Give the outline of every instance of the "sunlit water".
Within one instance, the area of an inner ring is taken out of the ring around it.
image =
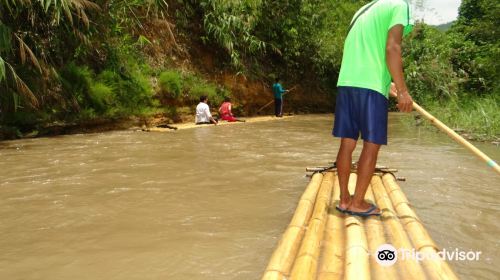
[[[279,121],[216,127],[209,127],[166,133],[151,133],[124,131],[5,142],[0,143],[0,279],[259,279],[277,242],[290,220],[299,198],[308,182],[304,175],[305,167],[323,165],[334,159],[339,142],[331,137],[332,116],[298,116]],[[481,260],[476,262],[453,262],[452,266],[462,279],[495,279],[500,275],[498,225],[500,176],[489,170],[485,164],[442,134],[410,125],[400,115],[392,115],[389,146],[382,149],[378,163],[400,169],[399,175],[409,180],[401,185],[433,238],[442,248],[482,251]],[[500,149],[490,144],[477,145],[497,161],[500,157]]]

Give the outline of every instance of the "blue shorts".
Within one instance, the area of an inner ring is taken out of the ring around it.
[[[353,139],[358,140],[360,133],[362,140],[381,145],[387,145],[388,108],[388,100],[381,94],[373,90],[363,88],[349,87],[339,87],[337,96],[333,134],[336,137]]]

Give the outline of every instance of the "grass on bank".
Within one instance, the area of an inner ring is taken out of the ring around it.
[[[199,76],[189,73],[182,73],[176,70],[169,69],[160,73],[158,77],[159,94],[163,97],[169,99],[175,99],[176,101],[185,105],[192,104],[196,104],[199,100],[200,96],[205,95],[207,96],[212,104],[221,104],[225,97],[230,95],[229,91],[223,87],[207,81]]]

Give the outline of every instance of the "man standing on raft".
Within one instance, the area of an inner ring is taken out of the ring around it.
[[[410,14],[409,4],[404,0],[375,0],[361,8],[355,15],[351,23],[345,43],[341,70],[339,75],[333,135],[341,138],[341,143],[336,160],[340,187],[340,202],[337,208],[339,211],[353,215],[362,216],[380,215],[380,209],[364,200],[365,195],[375,169],[378,153],[381,145],[387,145],[388,97],[391,86],[391,77],[395,84],[399,110],[403,112],[411,112],[413,101],[408,91],[404,78],[401,51],[402,38],[411,31]],[[364,142],[358,164],[356,189],[354,194],[351,198],[348,189],[348,183],[351,169],[352,155],[360,134]]]
[[[272,88],[273,90],[274,97],[275,111],[275,116],[278,117],[282,117],[283,115],[283,94],[289,91],[284,89],[280,83],[280,79],[276,78]]]

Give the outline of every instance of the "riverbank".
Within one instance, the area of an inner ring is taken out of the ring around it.
[[[165,117],[155,116],[141,117],[130,116],[130,117],[112,119],[100,118],[78,122],[55,122],[42,125],[37,128],[35,128],[25,131],[21,131],[15,127],[10,127],[0,126],[0,140],[7,140],[22,139],[42,137],[47,137],[70,134],[85,133],[93,133],[117,130],[125,130],[134,127],[140,127],[147,124],[161,123],[162,120],[169,120]]]
[[[56,122],[44,125],[37,129],[30,130],[23,133],[15,129],[6,129],[0,126],[0,141],[4,140],[25,139],[43,137],[50,137],[60,135],[94,133],[121,130],[140,130],[150,132],[162,132],[180,129],[192,128],[197,126],[193,122],[193,114],[183,114],[177,115],[175,119],[163,114],[157,114],[155,115],[138,117],[134,116],[124,118],[108,119],[102,118],[72,123]],[[252,116],[240,118],[246,122],[231,123],[223,121],[218,125],[225,125],[250,122],[249,123],[265,121],[277,120],[281,119],[273,116]],[[290,113],[283,118],[287,118],[293,114]]]
[[[119,118],[99,118],[77,122],[55,122],[40,126],[39,128],[29,130],[22,132],[14,128],[4,127],[0,126],[0,141],[5,140],[24,139],[42,137],[51,137],[60,135],[104,132],[108,131],[125,130],[165,131],[172,130],[168,127],[192,127],[193,115],[186,113],[180,113],[173,118],[165,114],[157,114],[146,116],[134,116]],[[437,110],[437,106],[430,106],[430,112],[467,140],[472,141],[488,143],[498,146],[500,145],[500,137],[491,133],[484,133],[484,128],[480,130],[471,129],[470,126],[463,126],[458,122],[459,118],[455,116],[456,112],[448,109],[442,110]],[[431,123],[421,117],[418,113],[414,113],[414,118],[409,118],[404,122],[409,126],[423,126],[430,130],[438,130]],[[241,119],[250,119],[250,123],[254,119],[262,118],[262,116],[253,115],[244,117]]]

